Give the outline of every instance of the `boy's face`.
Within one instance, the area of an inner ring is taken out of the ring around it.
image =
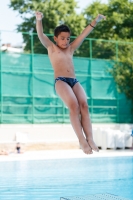
[[[54,40],[59,47],[63,49],[67,48],[69,46],[70,38],[70,33],[68,32],[62,32],[57,36],[58,37],[54,36]]]

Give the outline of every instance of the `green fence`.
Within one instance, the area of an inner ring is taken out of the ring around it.
[[[54,77],[52,68],[47,54],[43,54],[42,50],[46,51],[41,44],[36,45],[35,40],[36,34],[26,34],[29,38],[30,46],[29,52],[27,47],[26,53],[16,53],[0,52],[0,81],[1,85],[0,90],[0,123],[69,123],[69,113],[68,109],[57,96],[54,87]],[[86,91],[92,123],[133,123],[133,117],[131,111],[131,102],[127,100],[124,94],[120,94],[117,92],[116,85],[113,78],[108,71],[114,64],[119,56],[119,43],[120,42],[90,39],[86,39],[82,47],[77,50],[74,57],[75,72],[78,79]],[[99,52],[100,48],[106,43],[106,47],[101,49],[100,54]],[[110,55],[115,57],[114,61],[110,59]],[[112,53],[109,49],[113,49]],[[82,57],[82,53],[84,53],[84,57]],[[41,54],[38,54],[40,50]]]

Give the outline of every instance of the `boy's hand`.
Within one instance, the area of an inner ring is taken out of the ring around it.
[[[104,15],[98,14],[98,15],[95,20],[97,23],[101,21],[102,19],[106,20],[106,17]]]
[[[43,13],[37,11],[35,14],[36,16],[36,20],[40,20],[41,21],[43,17]]]

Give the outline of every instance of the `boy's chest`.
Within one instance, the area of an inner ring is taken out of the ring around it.
[[[68,50],[63,50],[57,49],[55,50],[54,50],[50,52],[49,53],[50,58],[54,59],[58,60],[57,59],[61,60],[66,59],[72,59],[72,55],[70,51]]]

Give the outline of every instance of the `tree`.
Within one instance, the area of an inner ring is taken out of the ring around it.
[[[115,43],[98,41],[94,41],[92,45],[94,54],[93,57],[98,58],[102,58],[114,60],[114,65],[110,72],[113,76],[116,83],[117,83],[118,89],[119,92],[124,93],[133,103],[133,58],[132,54],[133,50],[133,36],[132,34],[133,30],[133,1],[129,0],[109,0],[109,4],[101,4],[100,1],[96,1],[85,9],[84,11],[84,15],[86,19],[86,24],[89,24],[92,20],[98,13],[103,13],[106,17],[107,15],[107,20],[100,23],[96,26],[95,30],[91,33],[91,37],[93,38],[97,38],[116,41],[117,42]]]
[[[101,39],[110,40],[128,41],[132,42],[133,40],[132,34],[133,30],[133,25],[132,27],[133,21],[133,17],[132,19],[133,11],[133,1],[127,0],[109,0],[109,4],[103,4],[98,1],[93,2],[92,4],[85,9],[83,13],[86,19],[86,25],[90,23],[95,17],[98,13],[102,13],[103,14],[107,17],[106,21],[103,21],[97,25],[95,29],[91,34],[89,37]],[[103,42],[98,41],[93,43],[93,48],[95,53],[95,57],[99,58],[114,59],[115,57],[115,46],[113,43]]]
[[[78,35],[84,28],[85,24],[85,20],[82,14],[76,14],[75,8],[77,7],[77,4],[75,0],[23,0],[11,0],[9,7],[16,11],[18,11],[22,18],[23,18],[24,22],[18,26],[17,30],[20,32],[31,32],[36,33],[36,26],[35,11],[39,10],[40,11],[44,14],[43,23],[44,33],[53,34],[53,31],[56,26],[63,23],[68,25],[70,27],[71,31],[74,36]],[[34,52],[37,53],[47,53],[46,49],[41,46],[40,41],[39,41],[37,36],[34,36]],[[26,45],[25,50],[29,52],[31,48],[31,42],[28,34],[23,34],[23,38]]]
[[[132,34],[133,28],[132,23],[133,25],[133,17],[132,19],[133,11],[133,1],[129,0],[109,0],[109,3],[107,4],[103,4],[99,2],[101,1],[96,1],[89,6],[84,10],[84,14],[86,19],[86,24],[89,24],[95,17],[98,13],[100,13],[104,14],[107,18],[107,20],[102,22],[97,25],[96,30],[92,33],[92,37],[95,38],[101,38],[109,40],[121,40],[133,40]]]
[[[132,44],[128,43],[130,44],[123,44],[119,45],[120,50],[119,53],[118,61],[116,61],[112,69],[110,69],[110,73],[113,75],[114,79],[118,86],[118,91],[121,93],[125,93],[126,97],[132,101],[133,104],[133,58],[132,54],[133,50],[133,42]]]

